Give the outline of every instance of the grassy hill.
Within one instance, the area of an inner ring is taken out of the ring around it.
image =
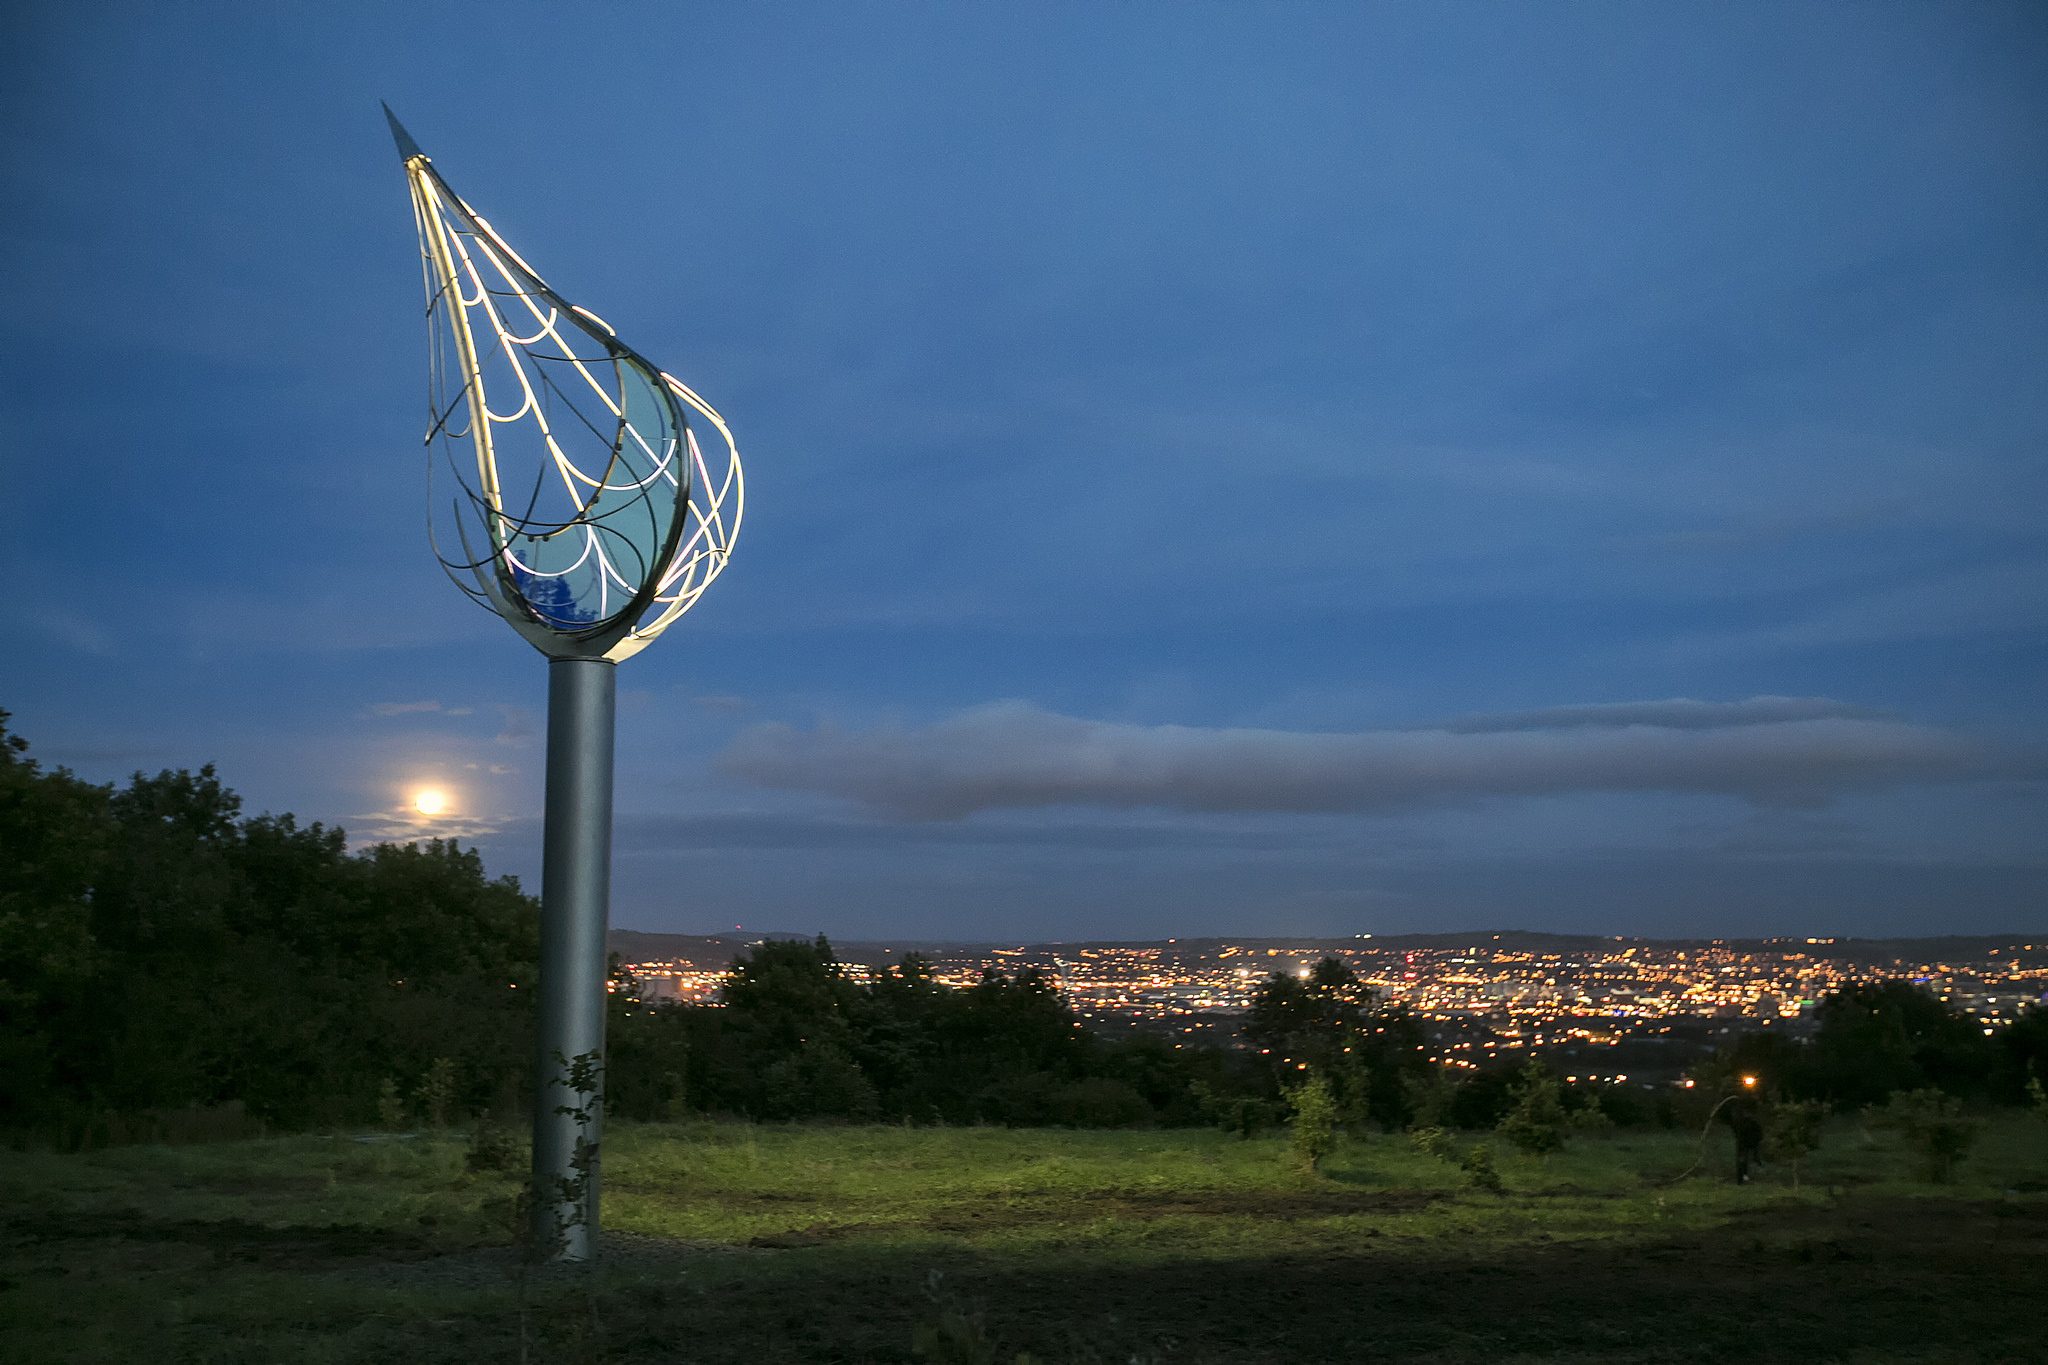
[[[1085,1131],[718,1124],[615,1126],[605,1153],[606,1259],[594,1274],[523,1273],[508,1242],[518,1182],[512,1172],[470,1170],[460,1135],[338,1134],[186,1147],[126,1147],[79,1155],[15,1154],[0,1181],[0,1356],[10,1361],[803,1362],[894,1361],[1182,1362],[1186,1365],[1304,1365],[1311,1362],[1917,1362],[1959,1365],[2040,1358],[2038,1297],[2048,1258],[2048,1124],[2000,1115],[1953,1185],[1924,1185],[1890,1132],[1839,1119],[1798,1174],[1775,1168],[1749,1187],[1727,1181],[1728,1138],[1625,1133],[1579,1139],[1553,1158],[1501,1158],[1506,1193],[1489,1194],[1397,1135],[1347,1139],[1319,1174],[1299,1171],[1277,1136],[1246,1141],[1211,1131]],[[918,1331],[958,1338],[950,1353],[914,1354]]]

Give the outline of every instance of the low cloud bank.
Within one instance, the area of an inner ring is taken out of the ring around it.
[[[888,727],[847,734],[825,724],[809,733],[775,722],[743,730],[715,760],[718,771],[768,787],[831,794],[901,819],[954,820],[982,810],[1073,804],[1212,812],[1372,812],[1497,797],[1630,790],[1724,794],[1770,804],[1816,805],[1845,790],[1964,776],[1975,766],[1979,747],[1960,735],[1892,720],[1824,699],[1762,697],[1719,705],[1685,700],[1558,708],[1497,717],[1469,717],[1434,729],[1333,733],[1112,724],[1063,716],[1017,700],[982,706],[918,730]]]
[[[1892,712],[1825,699],[1765,695],[1735,702],[1715,703],[1682,698],[1654,701],[1568,705],[1514,712],[1460,717],[1431,728],[1457,733],[1483,733],[1499,731],[1599,727],[1647,726],[1678,729],[1710,729],[1791,721],[1836,718],[1873,720],[1894,718]]]

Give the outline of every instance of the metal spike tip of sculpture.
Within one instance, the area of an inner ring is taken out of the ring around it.
[[[452,190],[385,106],[409,183],[421,248],[429,339],[429,480],[449,479],[454,547],[429,512],[430,539],[448,576],[550,659],[538,1064],[534,1126],[533,1245],[549,1260],[591,1261],[597,1244],[616,664],[643,648],[693,605],[727,563],[743,509],[743,478],[733,438],[723,418],[687,386],[641,357],[595,314],[566,301]]]

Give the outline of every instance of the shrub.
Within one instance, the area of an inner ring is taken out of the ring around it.
[[[1052,1116],[1060,1125],[1076,1127],[1128,1127],[1151,1119],[1152,1107],[1132,1087],[1120,1080],[1095,1077],[1070,1083],[1055,1090],[1050,1097]]]
[[[1412,1129],[1409,1135],[1410,1146],[1418,1152],[1442,1160],[1453,1160],[1454,1149],[1448,1136],[1442,1128],[1431,1126]]]
[[[1981,1132],[1981,1121],[1963,1116],[1960,1103],[1932,1087],[1895,1093],[1884,1108],[1875,1112],[1875,1121],[1900,1130],[1910,1144],[1918,1149],[1926,1179],[1935,1183],[1946,1183],[1952,1176],[1955,1165],[1965,1157]]]
[[[850,1057],[835,1044],[808,1041],[796,1052],[772,1064],[762,1078],[764,1115],[771,1118],[792,1118],[810,1115],[849,1119],[872,1118],[878,1111],[876,1089]]]
[[[1486,1144],[1478,1144],[1470,1149],[1459,1159],[1458,1164],[1475,1187],[1497,1194],[1504,1193],[1504,1184],[1493,1163],[1491,1149]]]
[[[525,1146],[511,1130],[481,1120],[472,1132],[465,1158],[466,1168],[472,1172],[490,1172],[517,1171],[526,1164]]]
[[[1819,1147],[1827,1106],[1819,1101],[1782,1101],[1767,1105],[1764,1116],[1765,1146],[1772,1159],[1785,1159],[1792,1165],[1794,1188],[1799,1184],[1799,1161]]]
[[[429,1129],[440,1130],[446,1126],[449,1107],[455,1088],[454,1062],[449,1058],[441,1057],[433,1061],[415,1091],[415,1099],[425,1124]]]
[[[1304,1169],[1312,1172],[1335,1146],[1336,1099],[1327,1080],[1320,1072],[1311,1072],[1309,1079],[1291,1093],[1290,1098],[1293,1114],[1291,1129],[1292,1150]]]
[[[1519,1100],[1498,1125],[1498,1131],[1519,1150],[1530,1155],[1544,1155],[1562,1148],[1569,1119],[1561,1102],[1558,1081],[1540,1061],[1532,1057],[1521,1074]]]
[[[1447,1127],[1471,1131],[1489,1131],[1495,1129],[1515,1105],[1517,1073],[1503,1069],[1489,1069],[1469,1076],[1454,1089],[1443,1117]]]

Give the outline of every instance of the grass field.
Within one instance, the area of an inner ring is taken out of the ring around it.
[[[1082,1131],[742,1125],[614,1126],[605,1151],[606,1260],[596,1273],[522,1275],[508,1246],[517,1183],[507,1175],[469,1173],[462,1139],[341,1134],[186,1147],[124,1147],[80,1155],[10,1154],[0,1185],[0,1358],[10,1362],[1001,1361],[1247,1365],[1252,1362],[2048,1362],[2048,1124],[2014,1114],[1995,1121],[1952,1185],[1922,1184],[1891,1133],[1840,1120],[1799,1174],[1776,1168],[1744,1188],[1728,1182],[1729,1138],[1717,1130],[1699,1172],[1697,1135],[1588,1136],[1552,1158],[1502,1158],[1505,1195],[1472,1189],[1458,1170],[1390,1135],[1347,1140],[1316,1175],[1296,1170],[1280,1137],[1247,1141],[1211,1131]],[[962,1340],[943,1355],[914,1355],[917,1328],[951,1327]]]

